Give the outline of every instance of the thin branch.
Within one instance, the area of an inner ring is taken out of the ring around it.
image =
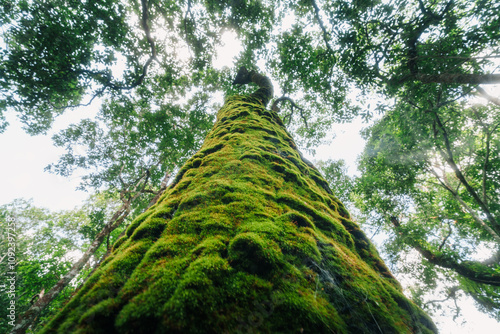
[[[476,108],[472,108],[473,111],[482,127],[485,134],[486,148],[485,159],[483,164],[482,175],[482,190],[483,200],[487,205],[487,200],[488,200],[486,191],[487,171],[489,163],[490,147],[490,146],[492,131],[490,132],[487,125],[482,121],[480,116]]]
[[[103,94],[107,87],[105,86],[103,86],[93,95],[87,103],[82,103],[64,106],[63,107],[57,106],[53,106],[55,105],[51,104],[51,107],[56,110],[63,110],[69,108],[87,107],[88,106],[92,104],[92,103],[95,99]]]
[[[315,13],[315,17],[321,29],[323,34],[323,38],[325,42],[325,44],[328,50],[333,54],[334,52],[330,45],[329,40],[329,35],[320,16],[320,10],[315,0],[311,0],[311,2],[314,8]]]
[[[289,117],[291,122],[291,117],[293,116],[294,112],[294,108],[298,110],[301,118],[302,118],[307,129],[309,129],[306,116],[303,114],[304,110],[304,109],[295,104],[295,103],[290,97],[282,96],[274,101],[271,107],[271,110],[275,111],[279,111],[278,103],[285,101],[287,101],[291,103],[291,113],[285,116],[285,117]],[[283,121],[284,121],[285,124],[285,118]]]
[[[453,231],[450,223],[449,220],[447,222],[449,229],[448,233],[443,239],[441,243],[438,248],[439,251],[441,251],[449,237],[451,236],[452,232]]]
[[[490,95],[482,88],[479,85],[476,89],[479,95],[485,98],[490,102],[496,105],[500,106],[500,98],[497,98]]]
[[[167,172],[164,178],[161,183],[159,191],[156,194],[149,204],[149,207],[155,204],[167,188],[168,184],[168,180],[170,179],[172,173],[171,172]]]
[[[437,300],[431,300],[424,303],[424,306],[429,304],[440,303],[441,303],[450,299],[450,298],[454,298],[452,299],[456,300],[456,292],[461,289],[458,287],[453,287],[449,289],[448,290],[447,296],[445,299]]]
[[[193,15],[191,11],[191,7],[192,5],[191,0],[188,0],[187,3],[187,7],[186,12],[184,18],[184,32],[186,35],[187,36],[187,20],[188,14],[194,22]]]

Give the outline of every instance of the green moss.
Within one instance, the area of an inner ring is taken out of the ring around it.
[[[282,263],[282,254],[280,249],[277,244],[270,239],[264,238],[253,232],[248,232],[244,233],[240,233],[230,241],[228,257],[232,266],[236,268],[252,274],[263,275],[267,275],[274,269],[279,268]]]
[[[132,234],[139,225],[149,217],[152,213],[151,211],[147,211],[136,217],[129,227],[127,229],[126,234],[127,236],[131,236]]]
[[[314,224],[312,223],[310,219],[296,211],[292,211],[294,212],[289,212],[281,216],[280,219],[293,223],[299,227],[307,227],[314,228]]]
[[[128,236],[123,236],[120,238],[113,244],[112,251],[113,252],[121,246],[128,238]]]
[[[163,231],[167,225],[165,219],[159,218],[151,218],[146,222],[140,225],[131,236],[131,240],[138,240],[142,239],[147,238],[154,240],[158,239]]]
[[[297,196],[286,193],[281,193],[277,198],[278,203],[283,203],[294,210],[305,213],[311,217],[316,227],[321,229],[328,233],[331,237],[341,242],[350,248],[354,248],[354,242],[351,236],[335,217],[330,217],[322,213],[299,198]]]
[[[78,293],[41,333],[307,333],[425,333],[435,329],[424,313],[402,295],[398,284],[392,277],[370,242],[356,224],[349,220],[349,215],[311,163],[303,159],[276,113],[265,109],[256,99],[246,96],[229,97],[217,116],[218,120],[201,149],[180,170],[174,181],[155,205],[132,222],[125,236],[116,243],[112,253]]]

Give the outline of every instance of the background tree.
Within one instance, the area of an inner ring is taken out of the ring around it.
[[[326,165],[323,170],[331,185],[340,180],[348,181],[347,189],[351,189],[350,198],[345,199],[358,209],[357,216],[368,228],[376,233],[383,231],[391,236],[384,246],[395,272],[412,278],[410,289],[416,302],[434,312],[442,307],[441,302],[452,300],[455,317],[460,316],[460,293],[473,297],[479,309],[498,319],[500,302],[497,290],[499,275],[499,239],[493,225],[482,210],[485,205],[493,217],[498,217],[498,183],[496,170],[499,154],[496,147],[499,135],[498,106],[467,106],[455,104],[448,106],[442,120],[443,127],[438,131],[436,115],[426,115],[419,119],[411,107],[398,105],[374,125],[365,131],[368,142],[360,161],[361,176],[354,181],[345,176],[345,171],[334,168],[339,164]]]
[[[392,242],[387,247],[396,260],[404,259],[411,248],[417,250],[421,256],[419,265],[415,267],[406,260],[401,263],[402,271],[418,275],[421,279],[416,294],[429,293],[439,280],[446,279],[445,293],[462,291],[473,297],[481,309],[498,318],[500,307],[500,299],[495,287],[500,285],[499,259],[500,239],[496,222],[499,216],[498,207],[498,176],[496,172],[499,154],[498,148],[500,118],[498,107],[471,107],[456,104],[448,106],[438,117],[429,113],[417,118],[410,107],[398,106],[367,131],[368,143],[360,163],[362,174],[357,183],[357,205],[375,226],[384,225],[391,235]],[[484,254],[489,254],[489,258],[484,258]]]
[[[378,104],[384,118],[364,133],[369,142],[360,163],[361,174],[353,198],[362,212],[362,219],[379,231],[383,228],[395,239],[387,248],[400,270],[421,278],[414,292],[417,300],[435,288],[438,280],[446,283],[441,300],[457,298],[461,290],[476,300],[480,309],[498,318],[499,297],[495,288],[498,275],[498,214],[494,198],[487,194],[489,189],[496,194],[498,189],[493,162],[499,155],[491,148],[499,134],[496,107],[474,108],[464,103],[472,94],[478,94],[497,104],[499,99],[488,95],[480,85],[498,83],[499,77],[493,60],[498,57],[498,2],[440,1],[419,1],[408,5],[401,1],[388,2],[315,2],[317,20],[322,26],[325,45],[339,46],[339,66],[359,83],[361,88],[376,91],[395,99],[394,103]],[[493,248],[488,261],[479,260],[475,250]],[[423,258],[417,267],[408,255],[411,249],[418,251]],[[435,298],[431,303],[427,297],[428,306],[439,306]]]
[[[53,212],[33,206],[30,202],[23,200],[17,200],[11,203],[0,207],[1,223],[6,224],[8,218],[12,218],[15,223],[17,244],[16,257],[16,269],[17,275],[16,286],[18,294],[16,300],[16,314],[20,315],[26,311],[49,291],[72,266],[75,259],[87,248],[97,232],[102,228],[102,224],[117,208],[119,201],[112,196],[101,195],[92,197],[79,209],[57,212]],[[62,288],[60,292],[50,305],[37,315],[37,320],[32,327],[33,332],[38,329],[52,317],[67,301],[75,290],[89,274],[93,266],[98,263],[108,247],[115,241],[124,227],[109,235],[107,244],[105,243],[95,252],[82,270],[78,272],[70,284]],[[0,324],[1,331],[7,333],[13,328],[7,324],[8,318],[2,317]],[[2,270],[1,284],[7,283],[2,275],[9,271],[4,269],[7,264],[7,258],[2,256],[0,263]],[[2,307],[6,309],[10,301],[6,293],[2,293],[0,300]],[[6,254],[7,241],[2,239],[0,243],[2,254]],[[7,231],[6,226],[1,226],[2,231]],[[2,238],[8,237],[3,233]]]

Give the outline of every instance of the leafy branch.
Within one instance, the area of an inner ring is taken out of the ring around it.
[[[56,109],[63,109],[87,106],[91,104],[95,98],[101,96],[108,88],[117,91],[130,90],[142,85],[147,74],[150,66],[153,61],[157,61],[157,53],[154,39],[152,38],[149,23],[149,5],[147,0],[141,0],[141,9],[142,13],[141,18],[141,26],[145,34],[145,36],[150,48],[150,54],[142,68],[141,74],[139,76],[135,81],[127,85],[123,85],[115,82],[109,72],[86,70],[84,69],[73,71],[77,74],[82,74],[87,75],[102,85],[102,86],[97,92],[93,94],[89,101],[89,102],[83,104],[67,105],[69,106],[60,107],[52,106]]]
[[[326,29],[323,21],[320,16],[320,9],[315,0],[311,0],[311,3],[314,8],[314,12],[316,20],[317,20],[322,32],[323,39],[328,50],[333,54],[334,52],[331,46],[330,45],[329,38],[329,34]]]

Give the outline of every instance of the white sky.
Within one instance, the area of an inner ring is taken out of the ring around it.
[[[99,107],[99,101],[95,101],[90,107],[69,112],[57,119],[54,128],[48,135],[32,137],[25,134],[14,115],[8,115],[8,120],[11,124],[5,133],[0,135],[0,155],[2,159],[0,166],[0,205],[8,203],[17,198],[33,199],[35,205],[55,210],[71,209],[81,204],[84,199],[88,197],[88,193],[74,190],[80,182],[77,176],[66,178],[44,172],[44,167],[57,161],[59,156],[64,150],[52,146],[51,136],[70,123],[85,117],[92,117]],[[359,121],[349,124],[335,125],[333,130],[336,136],[330,145],[324,145],[318,148],[315,156],[308,159],[325,160],[329,158],[345,159],[352,175],[354,172],[356,159],[363,149],[364,142],[358,132],[367,125]],[[433,319],[439,327],[442,334],[491,333],[500,333],[500,324],[494,320],[475,310],[470,300],[470,308],[462,304],[464,314],[468,322],[462,325],[453,322],[452,318],[437,317]],[[221,49],[216,64],[220,67],[233,63],[233,57],[237,54],[239,49],[238,44],[228,37],[225,41],[226,46]]]

